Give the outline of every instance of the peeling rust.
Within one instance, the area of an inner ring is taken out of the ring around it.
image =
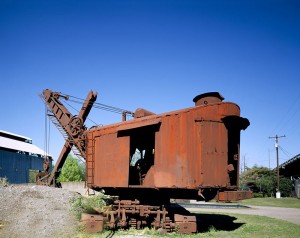
[[[156,217],[151,225],[156,228],[163,226],[170,230],[174,229],[172,223],[166,216],[167,212],[162,208],[157,210],[151,206],[145,207],[138,204],[122,202],[122,200],[138,200],[145,204],[156,204],[160,206],[169,203],[171,198],[194,199],[207,201],[216,197],[220,200],[228,201],[243,198],[249,198],[249,194],[236,192],[239,179],[240,141],[240,131],[246,129],[250,124],[248,119],[240,117],[240,109],[237,104],[229,102],[223,102],[223,96],[216,92],[201,94],[194,98],[195,106],[171,112],[157,114],[141,108],[136,109],[133,120],[126,120],[126,110],[122,115],[122,122],[95,128],[85,129],[84,122],[90,109],[87,105],[91,106],[96,99],[96,95],[91,92],[86,101],[79,116],[72,116],[59,100],[60,94],[45,89],[43,96],[46,103],[61,126],[68,136],[61,157],[63,158],[71,150],[65,149],[73,145],[78,148],[80,154],[86,161],[88,187],[99,191],[104,189],[107,194],[119,196],[120,201],[116,210],[119,215],[116,218],[114,211],[106,215],[110,218],[109,227],[114,228],[118,219],[120,227],[131,226],[141,227],[144,221],[135,219],[127,220],[127,213],[137,210],[140,214],[155,213]],[[194,232],[195,228],[194,218],[177,216],[179,225],[183,233]],[[64,163],[60,161],[59,168]]]

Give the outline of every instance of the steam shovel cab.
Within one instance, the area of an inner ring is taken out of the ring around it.
[[[217,92],[200,94],[194,98],[195,106],[190,108],[161,114],[155,114],[143,109],[138,109],[135,113],[135,119],[92,129],[87,131],[87,162],[88,186],[97,190],[103,189],[109,194],[117,195],[122,199],[136,199],[147,202],[156,203],[164,203],[171,198],[181,198],[203,200],[209,200],[216,197],[220,200],[225,199],[238,200],[246,196],[240,192],[230,192],[237,189],[239,177],[240,130],[248,128],[249,123],[247,119],[240,117],[240,109],[238,105],[228,102],[222,102],[224,98]]]

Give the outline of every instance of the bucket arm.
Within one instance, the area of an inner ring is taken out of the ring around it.
[[[90,91],[78,115],[79,116],[73,116],[68,110],[61,102],[58,98],[62,97],[68,100],[68,96],[61,95],[59,92],[54,92],[50,90],[46,89],[43,93],[42,97],[49,110],[53,113],[48,115],[52,121],[59,130],[63,135],[66,141],[54,167],[50,174],[47,172],[49,168],[46,170],[44,167],[44,171],[37,175],[37,183],[50,186],[56,184],[54,179],[59,172],[65,162],[67,157],[71,150],[71,149],[75,147],[74,154],[85,159],[86,159],[85,136],[84,132],[86,129],[84,123],[97,97],[97,93]],[[48,158],[44,159],[48,161]]]

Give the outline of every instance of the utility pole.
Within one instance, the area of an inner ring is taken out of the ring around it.
[[[241,171],[241,175],[244,171],[245,172],[246,157],[246,155],[247,154],[243,155],[243,159],[242,159],[240,167]]]
[[[269,163],[269,171],[270,169],[270,149],[268,149],[268,153]]]
[[[278,149],[278,138],[286,137],[285,135],[281,136],[278,136],[277,134],[273,137],[269,137],[269,139],[275,138],[275,143],[276,153],[277,169],[277,191],[276,195],[277,199],[278,198],[280,198],[279,183],[279,164]],[[277,192],[278,193],[278,197],[277,196]]]

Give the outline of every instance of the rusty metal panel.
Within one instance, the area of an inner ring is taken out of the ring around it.
[[[166,116],[162,118],[162,124],[156,138],[158,139],[158,143],[156,143],[155,154],[155,161],[154,166],[155,170],[154,185],[156,187],[181,187],[187,183],[183,180],[189,180],[189,176],[187,173],[185,179],[183,174],[187,165],[186,157],[186,153],[179,154],[180,146],[180,142],[184,143],[183,139],[180,135],[179,119],[179,115],[174,115]]]
[[[104,220],[102,215],[89,214],[83,213],[81,215],[81,221],[85,226],[85,231],[88,232],[102,232],[104,228]]]
[[[195,175],[198,173],[200,154],[195,153],[195,150],[197,142],[197,138],[195,138],[195,123],[193,117],[193,110],[187,110],[189,111],[184,111],[173,114],[162,116],[162,123],[159,131],[156,135],[155,150],[155,160],[154,167],[155,171],[153,181],[154,179],[154,186],[159,187],[170,187],[189,188],[196,187]]]
[[[227,134],[223,124],[217,121],[210,121],[202,120],[204,121],[198,122],[200,127],[199,132],[201,137],[203,138],[201,142],[201,178],[201,187],[225,187],[227,184],[227,143],[223,143],[227,140]]]
[[[91,153],[94,157],[93,181],[95,187],[126,187],[131,186],[136,187],[147,188],[151,187],[158,188],[188,188],[193,189],[234,187],[230,183],[229,172],[238,171],[238,166],[239,152],[230,152],[233,157],[229,160],[228,155],[229,137],[228,130],[222,118],[229,116],[235,116],[239,118],[240,110],[236,104],[219,102],[217,103],[201,105],[168,113],[147,116],[90,130],[95,147]],[[134,146],[141,147],[140,141],[144,141],[145,146],[153,135],[153,146],[154,160],[140,181],[130,182],[133,175],[132,171],[136,167],[129,166]],[[239,136],[232,144],[238,148],[239,144]],[[87,159],[89,165],[90,156],[88,154]],[[237,180],[237,177],[232,177],[232,181]],[[90,144],[90,136],[87,144]],[[236,164],[231,162],[237,160]]]
[[[252,191],[222,191],[224,192],[219,192],[217,198],[218,201],[224,202],[237,201],[241,200],[248,199],[252,198]]]
[[[94,138],[95,142],[95,147],[94,151],[95,155],[95,159],[94,164],[95,164],[94,173],[94,185],[101,187],[128,187],[129,156],[129,137],[117,137],[117,133],[113,133],[111,134],[104,134],[100,136]]]
[[[221,119],[224,115],[223,103],[209,106],[192,108],[161,115],[161,126],[159,131],[156,135],[155,148],[155,160],[154,167],[146,177],[145,181],[145,185],[159,187],[195,188],[200,187],[226,187],[228,182],[227,162],[228,138],[227,130],[224,125]],[[230,108],[231,112],[225,110],[227,114],[239,114],[239,108],[234,104],[226,105],[227,109]]]
[[[174,219],[176,226],[177,231],[180,233],[185,234],[196,233],[197,231],[197,223],[196,216],[189,216],[177,214],[174,214]]]
[[[138,121],[140,122],[136,121],[135,123],[130,123],[130,122],[122,124],[118,126],[117,127],[117,131],[123,131],[137,128],[141,127],[150,126],[148,125],[153,125],[157,124],[161,122],[161,119],[157,118],[153,118],[155,119],[148,120]]]
[[[139,109],[136,109],[134,113],[134,117],[135,119],[137,118],[146,117],[144,116],[154,115],[154,113],[142,108],[137,108]]]

